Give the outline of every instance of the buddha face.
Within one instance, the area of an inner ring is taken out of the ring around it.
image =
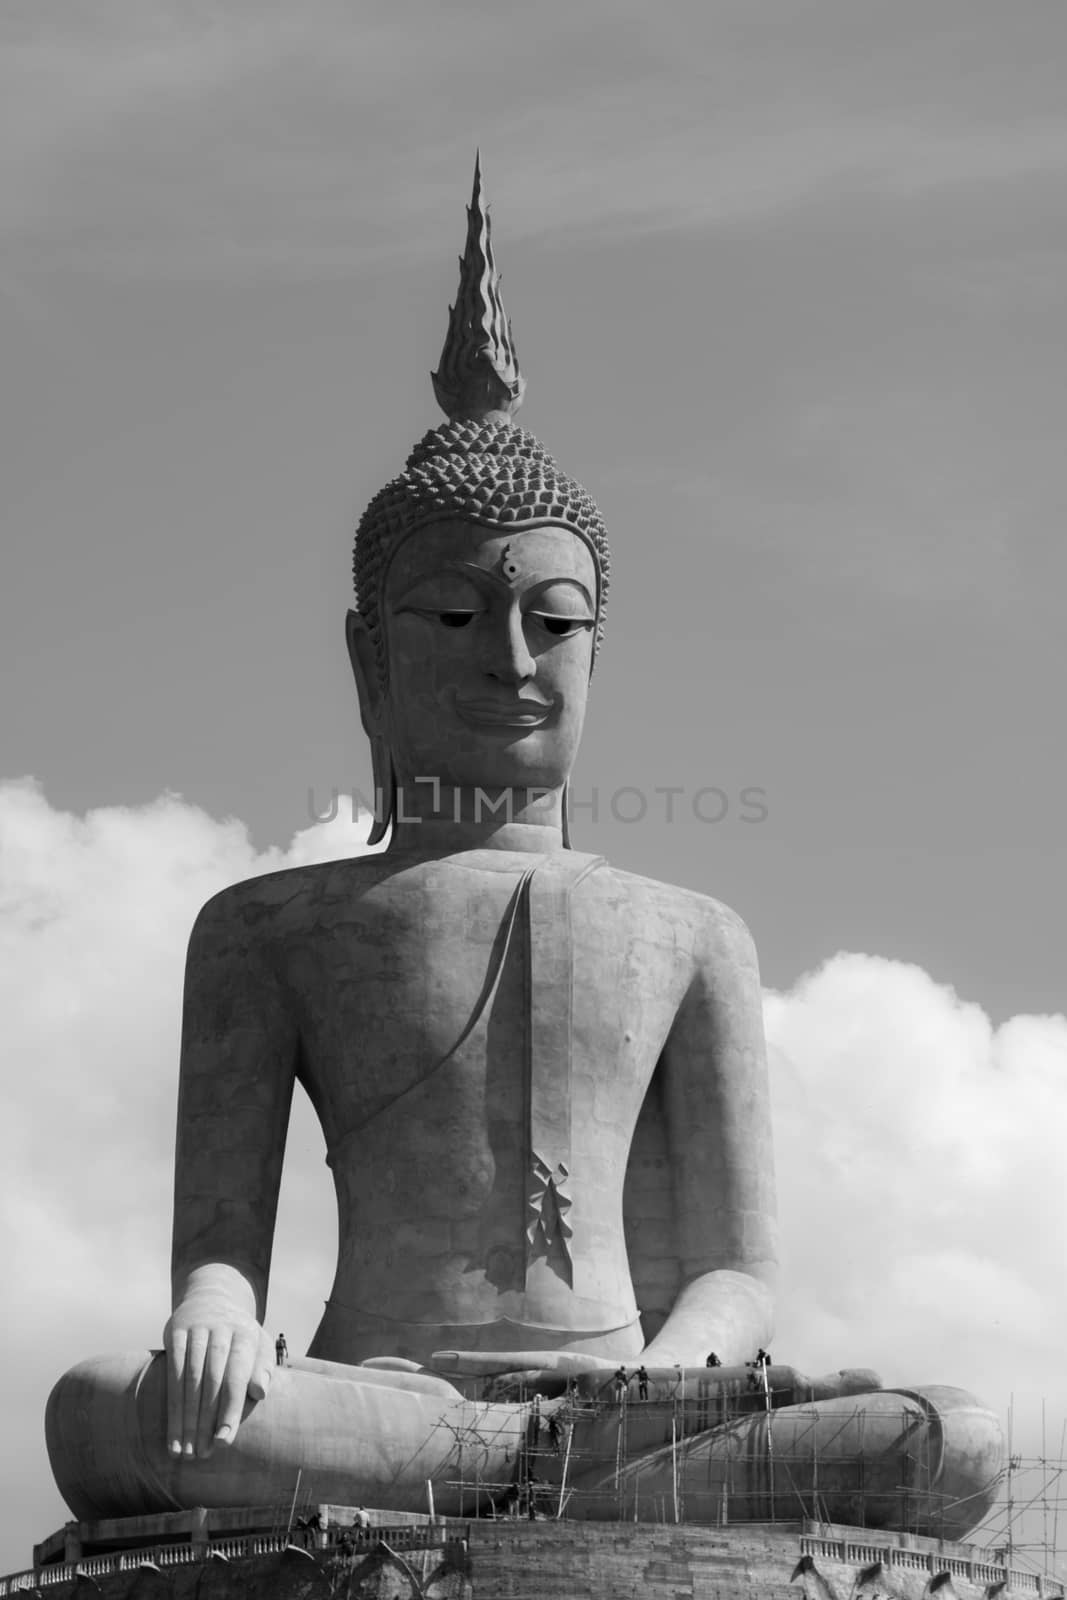
[[[401,543],[388,569],[382,607],[388,676],[378,722],[390,743],[396,775],[402,783],[433,776],[446,784],[493,789],[529,787],[556,789],[566,781],[577,752],[590,677],[595,627],[596,570],[586,543],[562,526],[509,533],[454,519],[421,530]]]

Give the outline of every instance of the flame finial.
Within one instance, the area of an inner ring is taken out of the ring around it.
[[[437,371],[431,375],[438,404],[451,421],[493,421],[508,424],[522,402],[526,382],[520,372],[510,327],[500,296],[500,280],[493,257],[489,211],[483,200],[479,152],[476,156],[471,204],[467,210],[468,224],[465,251],[460,260],[460,281],[455,304],[450,309],[449,324]]]

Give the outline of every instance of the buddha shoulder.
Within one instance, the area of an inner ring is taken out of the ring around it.
[[[589,883],[635,927],[658,943],[669,942],[680,952],[688,952],[701,967],[747,969],[758,978],[757,954],[752,936],[742,917],[721,901],[696,891],[609,867],[606,872],[595,874]]]
[[[386,874],[381,855],[369,855],[288,868],[231,884],[207,901],[198,914],[192,933],[192,945],[222,940],[235,944],[257,943],[261,939],[284,939],[287,935],[304,930],[329,916],[329,908],[376,885]]]
[[[378,921],[373,909],[381,896],[369,892],[381,888],[391,904],[402,879],[406,886],[403,898],[415,910],[429,898],[458,887],[454,865],[429,864],[414,875],[397,871],[397,864],[384,855],[371,855],[285,869],[231,885],[204,904],[192,932],[191,951],[199,955],[229,955],[272,947],[279,952],[293,940],[300,944],[314,931]],[[668,950],[702,968],[756,969],[756,951],[746,925],[734,911],[713,897],[607,866],[584,879],[575,897],[575,929],[599,935],[612,923],[621,939]]]

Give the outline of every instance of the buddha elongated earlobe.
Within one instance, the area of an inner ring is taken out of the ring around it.
[[[374,792],[374,809],[372,826],[366,842],[368,847],[376,845],[385,837],[395,819],[397,786],[395,772],[388,740],[382,732],[371,735],[372,777]]]
[[[387,703],[384,685],[381,680],[376,651],[365,622],[356,612],[349,610],[346,621],[346,636],[350,660],[357,688],[362,724],[370,742],[374,796],[373,822],[367,842],[369,846],[378,845],[388,832],[395,816],[397,786],[388,727]]]

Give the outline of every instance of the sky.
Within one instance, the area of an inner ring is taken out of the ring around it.
[[[1059,1455],[1067,1389],[1061,1358],[1067,1027],[1063,1017],[1065,553],[1062,542],[1067,125],[1061,94],[1067,15],[1052,2],[788,0],[365,5],[7,3],[0,18],[0,288],[3,580],[0,584],[0,1029],[8,1064],[0,1197],[0,1273],[18,1289],[0,1369],[8,1411],[0,1569],[13,1571],[65,1516],[45,1463],[39,1416],[57,1373],[91,1351],[152,1345],[165,1315],[177,1034],[184,944],[198,904],[225,881],[354,848],[351,796],[371,782],[342,640],[352,530],[362,507],[436,418],[430,383],[453,297],[475,146],[481,149],[504,293],[529,390],[521,419],[599,500],[615,549],[608,626],[575,783],[575,842],[625,867],[718,896],[740,911],[756,935],[767,992],[785,1264],[776,1354],[810,1370],[873,1364],[889,1382],[954,1381],[1014,1414],[1018,1449],[1037,1456],[1044,1397],[1048,1454]],[[331,1205],[314,1121],[297,1109],[270,1312],[295,1346],[312,1333],[330,1278]],[[314,825],[336,789],[341,817]]]

